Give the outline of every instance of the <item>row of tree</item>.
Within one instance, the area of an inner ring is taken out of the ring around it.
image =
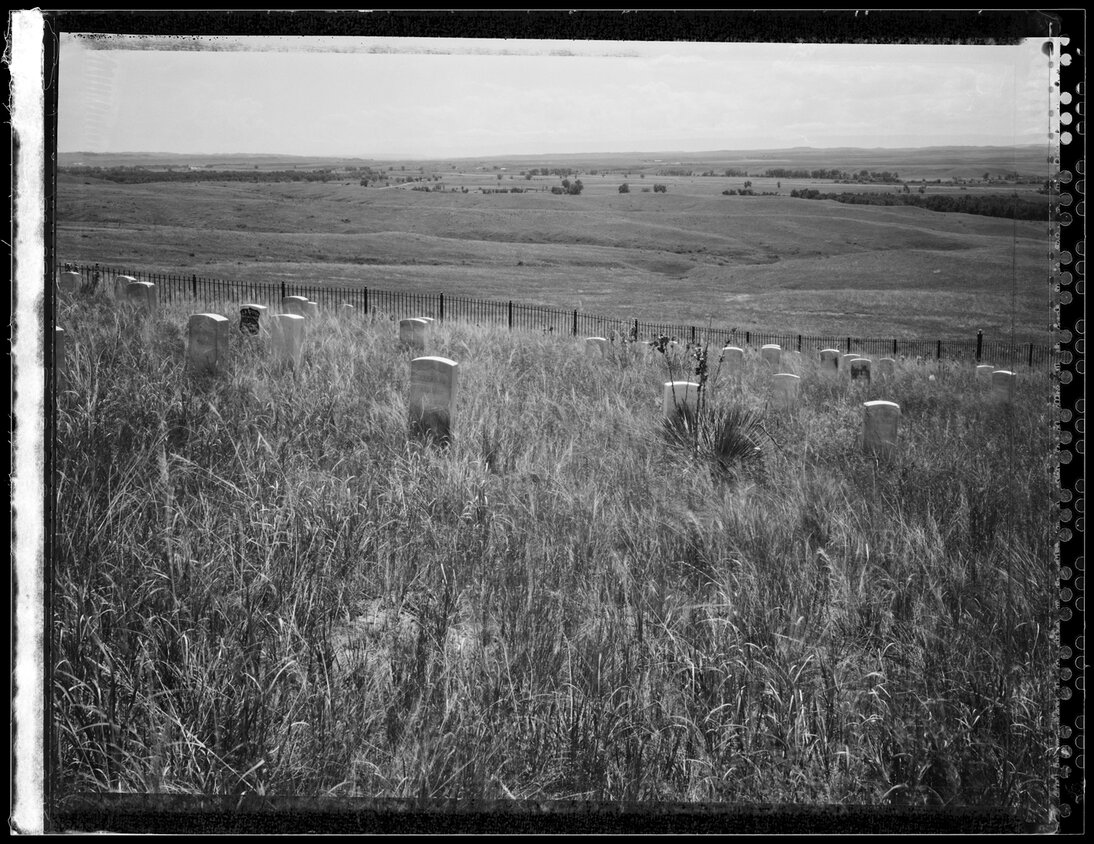
[[[877,172],[864,169],[853,173],[836,169],[816,169],[812,170],[781,168],[773,168],[765,171],[764,175],[769,178],[784,179],[804,179],[890,184],[902,182],[897,172],[883,171]]]
[[[212,170],[208,169],[192,170],[154,170],[137,167],[68,167],[58,168],[58,172],[84,178],[92,177],[117,183],[132,184],[155,182],[188,182],[211,181],[253,182],[324,182],[346,180],[347,174],[327,169],[305,170]],[[386,178],[380,173],[368,171],[373,179]],[[367,179],[362,179],[361,184],[367,183]]]
[[[944,213],[962,213],[1022,220],[1048,220],[1050,206],[1043,200],[1021,198],[1018,194],[1004,195],[981,195],[957,193],[942,194],[894,193],[825,193],[812,189],[791,190],[791,198],[833,200],[847,204],[856,204],[890,206],[913,206]]]

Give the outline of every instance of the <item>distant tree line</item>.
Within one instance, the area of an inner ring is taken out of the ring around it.
[[[548,176],[553,176],[566,177],[573,175],[577,172],[571,168],[545,168],[534,168],[525,172],[526,177],[539,176],[537,175]]]
[[[767,178],[786,179],[805,179],[888,184],[901,183],[898,172],[883,171],[879,172],[864,170],[853,173],[836,169],[817,169],[813,170],[778,168],[766,170],[764,174]]]
[[[1006,195],[932,194],[886,193],[825,193],[812,189],[803,189],[790,191],[791,198],[833,200],[847,204],[879,205],[886,206],[909,205],[937,212],[971,214],[1022,220],[1046,220],[1049,211],[1046,201],[1021,198],[1016,194]]]
[[[239,182],[323,182],[343,180],[349,177],[349,173],[326,169],[304,170],[218,170],[202,168],[197,170],[179,169],[154,170],[141,167],[58,167],[58,172],[81,177],[92,177],[127,184],[162,182],[232,181]],[[366,168],[356,168],[352,176],[376,179],[385,178],[382,173]]]

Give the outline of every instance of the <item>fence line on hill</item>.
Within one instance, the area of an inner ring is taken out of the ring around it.
[[[98,273],[98,286],[112,286],[117,275],[155,283],[161,302],[186,301],[209,309],[230,301],[277,306],[286,295],[302,295],[330,310],[346,303],[365,314],[380,312],[395,318],[418,316],[507,325],[509,329],[537,330],[562,335],[583,336],[609,336],[614,333],[637,340],[653,340],[663,335],[684,343],[757,347],[774,342],[787,351],[815,351],[825,348],[883,356],[942,360],[989,361],[996,366],[1056,367],[1061,361],[1061,350],[1051,345],[985,340],[979,331],[976,338],[964,340],[929,340],[890,338],[863,338],[850,335],[807,335],[763,330],[711,328],[593,315],[561,308],[459,296],[383,290],[362,286],[311,285],[295,282],[241,282],[197,276],[124,269],[66,262],[59,269],[80,273],[84,283],[90,285]]]

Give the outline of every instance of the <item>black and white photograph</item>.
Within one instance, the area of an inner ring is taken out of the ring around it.
[[[1082,815],[1082,556],[1082,296],[1082,92],[1085,14],[621,12],[70,12],[18,13],[12,38],[42,42],[41,202],[13,225],[14,485],[13,571],[15,827],[22,831],[543,832],[1063,832]],[[34,159],[15,98],[13,180],[33,195]],[[243,805],[257,826],[222,820]]]

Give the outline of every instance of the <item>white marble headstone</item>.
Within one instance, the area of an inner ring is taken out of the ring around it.
[[[682,381],[664,382],[663,395],[663,418],[669,422],[683,416],[693,420],[698,410],[698,398],[700,385],[694,382]]]
[[[895,377],[895,359],[888,357],[883,357],[878,360],[878,374],[879,378],[891,378]]]
[[[188,324],[188,338],[187,357],[189,365],[194,371],[211,374],[223,370],[228,361],[229,351],[229,320],[226,316],[210,313],[191,314]]]
[[[871,378],[871,361],[866,358],[855,358],[850,361],[850,376],[852,381],[860,380],[868,383]]]
[[[781,364],[782,354],[781,346],[777,344],[764,344],[761,349],[761,358],[765,363],[773,366],[777,366]]]
[[[992,401],[997,404],[1010,404],[1014,401],[1016,382],[1016,376],[1014,372],[1006,370],[997,370],[991,373],[992,397]]]
[[[744,365],[744,349],[734,346],[727,346],[722,349],[723,364],[730,375],[738,375],[742,373]]]
[[[437,442],[446,443],[451,440],[455,417],[458,380],[458,364],[450,359],[434,356],[414,358],[411,362],[411,378],[409,408],[411,436],[431,435]]]
[[[409,318],[400,320],[399,327],[399,342],[415,350],[424,351],[427,343],[429,323],[421,318]]]
[[[302,315],[282,313],[275,316],[271,323],[272,349],[276,358],[297,367],[300,363],[305,335],[305,319]]]
[[[113,294],[116,299],[124,299],[127,294],[127,289],[130,284],[139,281],[136,277],[125,275],[119,275],[115,277],[113,285]]]
[[[281,308],[283,313],[305,316],[305,306],[308,301],[306,297],[298,295],[291,295],[283,298],[281,302]]]
[[[127,300],[137,305],[149,313],[154,313],[158,311],[158,291],[153,283],[145,281],[130,282],[126,288]]]
[[[900,406],[894,402],[878,400],[864,403],[865,408],[863,446],[865,452],[884,458],[890,458],[896,450],[900,413]]]
[[[838,350],[829,348],[821,350],[819,354],[820,362],[820,370],[823,375],[830,377],[834,377],[838,375],[840,354]]]
[[[976,375],[977,381],[989,384],[992,382],[992,375],[995,370],[994,366],[987,364],[981,364],[976,367]]]
[[[772,376],[772,405],[775,409],[787,411],[793,409],[797,404],[801,379],[798,375],[787,373],[777,373]]]

